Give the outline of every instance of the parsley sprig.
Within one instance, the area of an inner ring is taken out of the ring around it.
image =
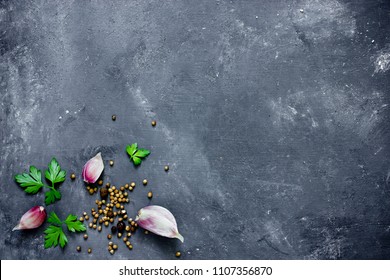
[[[46,205],[52,204],[56,201],[61,199],[61,194],[56,188],[58,183],[65,181],[66,171],[62,170],[57,160],[53,157],[51,161],[48,166],[48,170],[45,171],[45,178],[51,182],[51,186],[46,185],[42,182],[41,171],[34,166],[30,166],[30,172],[28,173],[17,174],[15,177],[16,182],[23,188],[25,192],[31,194],[35,194],[43,187],[50,189],[45,194],[45,201]]]
[[[142,160],[147,157],[150,153],[150,151],[146,149],[138,149],[138,147],[137,143],[133,143],[133,144],[127,146],[126,149],[127,152],[130,157],[130,160],[132,160],[134,164],[135,165],[137,166],[141,164]]]
[[[57,215],[53,212],[51,212],[47,220],[51,225],[44,231],[45,235],[45,239],[44,246],[46,250],[51,247],[55,247],[59,244],[62,249],[69,242],[62,228],[63,224],[65,224],[70,232],[82,232],[87,230],[83,223],[77,220],[77,216],[71,214],[62,222]]]

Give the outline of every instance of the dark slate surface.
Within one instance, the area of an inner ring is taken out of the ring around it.
[[[4,1],[0,2],[1,181],[0,212],[0,258],[8,259],[173,259],[176,250],[181,250],[183,259],[387,259],[390,255],[390,151],[389,143],[390,5],[388,1],[299,0],[255,1]],[[43,169],[54,155],[68,172],[77,172],[76,182],[68,180],[61,186],[62,200],[46,209],[55,211],[62,217],[71,212],[79,215],[94,206],[95,197],[87,194],[80,175],[83,164],[99,150],[107,163],[103,180],[119,185],[135,180],[139,185],[131,196],[132,202],[126,209],[134,215],[139,208],[149,204],[146,194],[150,189],[154,191],[153,203],[167,207],[174,213],[185,242],[140,233],[133,236],[134,251],[129,251],[119,242],[120,250],[112,257],[106,250],[106,233],[91,232],[87,242],[79,235],[69,235],[69,246],[65,249],[43,249],[43,228],[29,232],[10,232],[21,215],[32,206],[43,204],[43,194],[28,196],[13,182],[13,176],[28,169],[31,163]],[[124,150],[126,144],[136,142],[153,152],[138,170],[131,165]],[[142,178],[150,179],[147,188],[140,185]],[[84,253],[76,253],[76,245],[82,245]],[[115,159],[115,167],[109,168],[108,159]],[[165,163],[172,167],[168,174],[163,169]],[[86,253],[87,247],[94,248],[91,256]],[[154,129],[150,123],[154,118],[158,123]],[[117,114],[117,122],[111,120],[111,114]]]

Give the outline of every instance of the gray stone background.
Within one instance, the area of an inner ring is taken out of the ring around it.
[[[173,259],[177,250],[182,251],[182,259],[388,259],[390,255],[390,149],[389,145],[390,3],[385,0],[355,1],[333,0],[218,1],[214,0],[182,1],[2,1],[0,5],[0,52],[1,136],[0,259]],[[64,249],[43,249],[43,227],[27,232],[11,232],[21,215],[32,206],[43,204],[44,195],[26,195],[13,180],[13,175],[26,171],[31,164],[43,170],[54,155],[64,169],[79,175],[75,183],[68,179],[61,187],[62,200],[46,208],[64,218],[69,213],[80,214],[94,206],[95,197],[88,195],[80,176],[83,164],[98,151],[102,152],[106,165],[103,180],[119,185],[135,180],[138,184],[127,210],[134,216],[138,209],[150,203],[145,194],[150,190],[155,193],[151,203],[165,206],[174,213],[185,242],[139,233],[132,237],[133,251],[127,250],[121,241],[114,257],[107,252],[106,233],[91,232],[87,242],[78,234],[68,234],[69,245]],[[153,152],[138,170],[132,166],[125,152],[125,145],[136,141]],[[142,178],[149,178],[147,188],[140,185]],[[172,167],[167,174],[163,169],[165,163]],[[110,159],[116,160],[114,168],[107,165]],[[75,251],[77,244],[83,247],[82,254]],[[89,246],[94,250],[89,256],[85,251]],[[154,118],[158,123],[154,129],[150,123]],[[111,114],[117,114],[117,122],[111,120]]]

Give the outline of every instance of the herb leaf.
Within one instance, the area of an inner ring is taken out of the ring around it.
[[[137,151],[134,156],[141,158],[143,158],[147,157],[150,153],[150,151],[146,149],[141,149],[137,150]]]
[[[42,183],[41,176],[41,171],[39,170],[34,166],[30,166],[30,172],[29,174],[25,173],[21,174],[17,174],[15,177],[16,182],[22,187],[23,187],[25,192],[31,194],[35,194],[41,189],[44,184]]]
[[[52,182],[53,186],[55,183],[59,183],[65,181],[66,173],[66,171],[62,170],[59,164],[55,158],[53,157],[51,161],[48,166],[48,170],[46,170],[45,175],[45,176],[48,180]]]
[[[138,149],[138,147],[137,143],[133,143],[132,145],[128,145],[126,148],[126,150],[130,158],[133,162],[135,166],[137,166],[141,164],[142,160],[150,154],[150,151],[146,149]]]
[[[137,166],[141,164],[142,160],[142,159],[138,157],[134,157],[132,158],[134,165],[136,165]]]
[[[62,223],[60,219],[58,217],[54,212],[51,212],[49,215],[48,219],[47,221],[52,224],[60,226],[61,224],[62,226]]]
[[[45,204],[48,205],[52,204],[53,203],[57,200],[60,200],[61,198],[61,193],[55,189],[53,188],[51,188],[50,191],[46,192],[45,193]]]
[[[66,218],[65,223],[67,226],[69,231],[73,232],[78,231],[76,232],[81,232],[86,230],[86,228],[83,223],[77,220],[77,216],[71,214]]]
[[[126,148],[126,150],[130,157],[132,157],[136,151],[137,151],[138,147],[137,143],[133,143],[132,145],[128,145]]]
[[[57,215],[53,212],[51,212],[47,221],[51,224],[44,232],[45,234],[45,240],[44,245],[45,249],[52,247],[56,247],[59,243],[61,248],[64,248],[68,242],[68,240],[62,228],[62,224],[65,223],[67,226],[69,231],[74,232],[80,232],[86,230],[85,226],[79,221],[77,220],[77,216],[71,214],[67,217],[65,221],[61,221]]]
[[[61,227],[59,226],[50,225],[44,232],[45,234],[45,240],[44,245],[45,249],[52,247],[56,247],[57,246],[61,235],[65,235],[64,234]],[[67,239],[64,245],[64,240],[62,237],[62,242],[61,247],[64,247],[67,241]]]

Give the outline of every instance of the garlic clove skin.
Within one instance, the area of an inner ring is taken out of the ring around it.
[[[104,165],[102,157],[100,151],[96,156],[90,159],[84,166],[82,172],[82,174],[84,182],[89,183],[94,183],[97,181],[104,169]]]
[[[176,221],[173,215],[170,211],[163,207],[155,205],[151,205],[143,208],[139,210],[135,221],[136,221],[139,226],[155,234],[165,237],[172,238],[176,238],[183,242],[184,242],[183,236],[178,232],[177,225]]]
[[[25,213],[21,218],[18,225],[15,226],[12,231],[18,230],[33,229],[38,227],[42,225],[45,220],[46,220],[47,214],[44,207],[42,206],[35,206]]]

